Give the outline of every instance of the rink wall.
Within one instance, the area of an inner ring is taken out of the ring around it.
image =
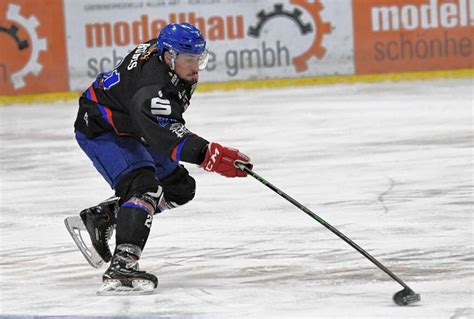
[[[20,96],[26,99],[43,98],[54,98],[55,92],[63,92],[57,97],[74,96],[86,87],[101,72],[113,69],[122,58],[139,43],[155,36],[166,23],[186,21],[197,25],[206,37],[211,58],[207,69],[202,72],[200,90],[330,83],[452,76],[472,76],[474,55],[474,0],[323,0],[319,1],[299,0],[273,1],[255,0],[106,0],[99,2],[92,0],[10,0],[0,2],[0,103]]]

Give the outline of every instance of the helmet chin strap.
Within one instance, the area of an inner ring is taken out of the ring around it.
[[[175,71],[175,58],[172,58],[171,61],[171,66],[170,67],[172,71]]]
[[[168,51],[170,52],[171,56],[171,65],[170,67],[172,71],[175,71],[175,64],[176,66],[175,62],[177,57],[177,53],[173,50]]]

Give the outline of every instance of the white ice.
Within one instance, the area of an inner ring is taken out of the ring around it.
[[[118,297],[96,297],[104,269],[93,269],[85,262],[63,225],[63,219],[112,195],[111,191],[76,144],[73,135],[73,123],[77,109],[75,100],[47,105],[19,105],[0,107],[1,236],[0,285],[0,316],[13,315],[124,316],[180,318],[473,318],[474,255],[473,250],[473,79],[420,82],[342,85],[214,93],[196,93],[185,116],[190,130],[212,141],[238,148],[252,157],[255,171],[299,201],[368,251],[421,295],[422,301],[414,306],[400,307],[391,302],[392,295],[402,287],[335,235],[253,178],[231,180],[187,164],[198,185],[196,198],[184,207],[156,216],[150,237],[141,259],[141,268],[159,275],[160,284],[156,294],[150,296]]]

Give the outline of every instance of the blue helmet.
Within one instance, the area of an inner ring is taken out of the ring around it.
[[[198,28],[188,23],[180,23],[182,24],[172,23],[174,24],[169,24],[162,29],[158,37],[157,42],[158,55],[161,57],[166,49],[177,53],[200,54],[204,53],[206,46],[206,42]]]

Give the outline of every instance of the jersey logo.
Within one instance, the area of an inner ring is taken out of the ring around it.
[[[169,130],[173,133],[179,138],[181,138],[190,133],[190,131],[181,123],[174,123],[170,126]]]
[[[156,119],[158,123],[161,127],[165,127],[170,123],[175,123],[178,121],[175,119],[164,117],[157,116]]]
[[[161,89],[158,94],[159,96],[151,99],[151,113],[154,115],[171,115],[172,111],[171,108],[171,104],[170,100],[166,99],[163,98],[163,95]]]

